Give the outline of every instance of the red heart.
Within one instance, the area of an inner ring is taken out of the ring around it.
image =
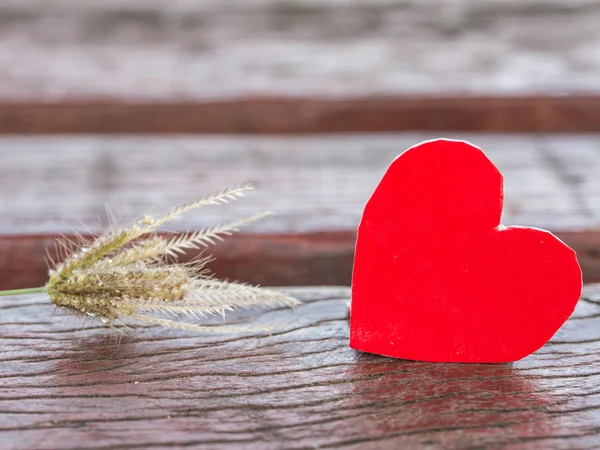
[[[352,304],[350,326],[350,346],[358,350],[405,359],[438,362],[505,362],[518,360],[537,350],[548,341],[572,313],[581,294],[582,274],[574,251],[547,231],[522,227],[504,227],[500,225],[503,200],[503,176],[479,148],[463,141],[437,140],[426,142],[411,148],[393,162],[367,204],[358,232],[352,284]]]

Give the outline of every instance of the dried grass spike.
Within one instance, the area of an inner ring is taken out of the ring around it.
[[[33,292],[47,292],[54,304],[97,319],[113,327],[114,322],[127,318],[135,321],[191,331],[225,332],[258,330],[269,331],[263,327],[227,326],[204,325],[176,320],[182,317],[194,322],[215,315],[223,315],[236,309],[257,306],[296,306],[298,301],[286,295],[258,287],[215,280],[207,271],[207,266],[212,260],[212,256],[202,256],[186,264],[176,262],[175,258],[191,249],[204,249],[232,234],[244,226],[269,215],[263,212],[238,221],[166,238],[158,232],[158,228],[188,211],[209,205],[225,204],[240,197],[253,188],[249,183],[176,207],[162,216],[147,216],[124,227],[111,226],[111,230],[104,233],[89,242],[80,237],[76,241],[62,240],[57,245],[65,259],[50,269],[47,285],[39,288],[0,292],[0,296]]]

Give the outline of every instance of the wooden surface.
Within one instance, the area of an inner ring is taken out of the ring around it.
[[[184,101],[271,95],[279,96],[340,97],[470,94],[481,95],[511,95],[599,93],[600,53],[600,0],[426,0],[378,0],[369,2],[353,0],[233,0],[222,2],[213,0],[164,2],[153,0],[92,1],[88,0],[0,0],[0,99],[46,101],[88,98]]]
[[[92,136],[70,137],[2,138],[0,145],[0,288],[7,289],[44,284],[47,276],[45,248],[53,245],[54,237],[60,233],[85,232],[79,220],[94,232],[106,224],[105,204],[109,205],[117,216],[124,220],[151,211],[158,212],[195,197],[209,194],[224,187],[248,181],[258,188],[241,201],[222,207],[207,208],[186,216],[172,226],[174,230],[196,229],[247,216],[266,209],[278,214],[253,225],[213,249],[218,259],[211,266],[220,276],[255,283],[273,285],[347,285],[350,281],[356,229],[365,203],[389,164],[401,152],[420,141],[441,135],[412,133],[342,136],[236,137],[227,136],[199,137],[186,136],[154,137],[131,136],[118,138]],[[600,169],[600,137],[596,135],[493,135],[453,133],[444,136],[466,139],[482,147],[505,175],[505,208],[503,224],[542,227],[555,232],[578,252],[586,282],[600,281],[600,186],[597,174]]]
[[[95,2],[87,0],[0,0],[0,133],[283,133],[430,130],[505,132],[600,132],[600,51],[600,0],[539,0],[380,0],[367,2],[352,0],[280,0],[180,1],[132,0]]]
[[[253,311],[236,316],[232,320],[281,325],[273,335],[195,335],[152,328],[142,329],[118,341],[105,329],[52,309],[44,295],[0,298],[0,446],[2,450],[174,448],[248,449],[315,448],[383,449],[416,448],[473,449],[478,448],[542,449],[596,449],[600,438],[600,361],[600,286],[588,286],[575,314],[548,344],[531,356],[512,364],[490,365],[431,364],[396,360],[355,352],[348,347],[348,288],[289,289],[305,303],[295,310]]]
[[[443,95],[438,97],[392,96],[333,98],[328,96],[314,97],[280,97],[266,95],[262,97],[242,97],[226,100],[139,102],[132,101],[92,99],[43,102],[21,101],[0,101],[0,134],[83,134],[88,133],[111,134],[165,134],[186,133],[209,134],[250,134],[365,133],[410,131],[463,132],[591,133],[600,131],[600,96],[588,94],[565,96],[560,95],[484,96],[455,96]]]
[[[0,234],[53,234],[80,229],[79,220],[94,232],[106,221],[106,204],[122,220],[152,211],[158,212],[177,204],[242,182],[252,182],[257,189],[242,200],[223,207],[206,208],[186,215],[173,226],[178,229],[197,228],[253,214],[265,208],[278,214],[252,226],[247,231],[265,233],[290,233],[353,230],[357,227],[365,203],[389,165],[400,153],[423,140],[441,137],[466,139],[482,148],[505,176],[505,205],[503,224],[519,224],[565,231],[579,231],[600,226],[600,135],[492,135],[490,134],[448,133],[265,137],[129,136],[118,138],[104,136],[0,138]]]

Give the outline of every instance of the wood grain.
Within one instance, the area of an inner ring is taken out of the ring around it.
[[[530,357],[512,364],[488,365],[433,364],[404,361],[357,353],[348,347],[348,288],[291,288],[287,290],[305,302],[295,310],[251,311],[231,317],[234,321],[281,324],[273,335],[195,335],[152,328],[143,328],[119,340],[104,328],[52,309],[44,295],[0,298],[0,443],[2,450],[37,449],[229,448],[292,449],[321,448],[378,449],[415,448],[473,449],[477,448],[554,449],[593,449],[600,438],[600,359],[600,286],[588,286],[572,318],[547,345]]]
[[[106,222],[106,203],[123,220],[148,212],[165,210],[180,202],[249,180],[258,188],[243,200],[220,208],[209,207],[188,215],[173,225],[174,230],[193,230],[244,217],[266,209],[277,213],[213,249],[217,258],[212,267],[221,277],[268,285],[347,285],[350,281],[356,230],[365,204],[390,162],[401,152],[420,141],[441,136],[436,134],[401,134],[266,137],[230,136],[113,137],[99,136],[11,137],[0,140],[0,290],[45,284],[47,274],[45,249],[52,246],[59,233],[86,232],[78,220],[97,233]],[[505,203],[503,224],[549,228],[577,251],[586,282],[600,281],[600,178],[600,137],[596,135],[497,135],[452,133],[445,136],[466,139],[482,147],[505,175]]]
[[[483,149],[505,176],[505,204],[503,222],[507,226],[517,224],[566,231],[579,231],[600,226],[600,134],[581,135],[440,133],[403,133],[366,135],[241,136],[69,136],[5,137],[0,140],[0,234],[46,234],[69,233],[82,222],[94,232],[106,223],[106,204],[121,221],[152,211],[162,211],[182,202],[243,182],[252,182],[257,188],[244,199],[219,208],[209,207],[186,215],[173,226],[177,229],[193,229],[247,216],[265,209],[278,214],[252,226],[248,231],[264,233],[291,233],[356,230],[366,202],[389,165],[401,152],[424,140],[443,137],[467,140]]]
[[[93,2],[64,0],[40,1],[0,0],[0,133],[318,133],[429,130],[508,132],[599,132],[599,86],[600,2],[596,0],[573,1],[563,0],[440,0],[420,1],[392,0],[363,2],[352,0],[282,0],[178,1],[167,6],[156,0],[134,0]]]
[[[600,2],[596,0],[432,0],[425,1],[405,0],[230,0],[226,2],[180,0],[168,4],[155,0],[26,0],[0,0],[0,99],[50,101],[94,98],[147,101],[209,100],[255,96],[326,97],[481,95],[506,95],[599,94],[600,54],[596,51],[600,42]]]
[[[88,100],[49,102],[0,101],[0,134],[165,134],[184,133],[207,134],[255,134],[364,133],[414,131],[511,133],[518,132],[590,133],[600,131],[600,97],[596,95],[546,96],[459,96],[417,97],[380,96],[348,98],[312,97],[273,97],[268,94],[261,98],[247,97],[215,101],[166,101],[151,103],[102,100]]]
[[[254,284],[277,286],[292,286],[301,284],[307,286],[326,285],[350,285],[356,239],[356,232],[349,231],[281,234],[260,234],[244,233],[232,236],[210,250],[215,259],[209,266],[218,277]],[[56,236],[33,236],[0,237],[0,289],[12,289],[44,285],[48,280],[47,248],[52,255]],[[556,236],[576,251],[585,283],[600,283],[600,232],[555,232]],[[179,259],[183,262],[200,255],[197,251],[190,251]]]
[[[307,285],[346,285],[350,283],[356,237],[354,232],[328,232],[279,234],[240,234],[232,236],[210,249],[210,254],[217,258],[208,266],[220,278],[261,285],[286,286],[302,284]],[[58,260],[55,251],[56,236],[29,235],[31,236],[0,236],[0,289],[11,289],[44,285],[48,279],[47,249],[53,259]],[[191,250],[178,260],[184,262],[200,255],[198,251]],[[591,272],[588,276],[592,280]]]

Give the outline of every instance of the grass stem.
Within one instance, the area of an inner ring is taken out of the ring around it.
[[[30,288],[17,289],[0,291],[0,296],[22,295],[23,294],[38,293],[45,292],[47,287],[43,286],[42,287]]]

